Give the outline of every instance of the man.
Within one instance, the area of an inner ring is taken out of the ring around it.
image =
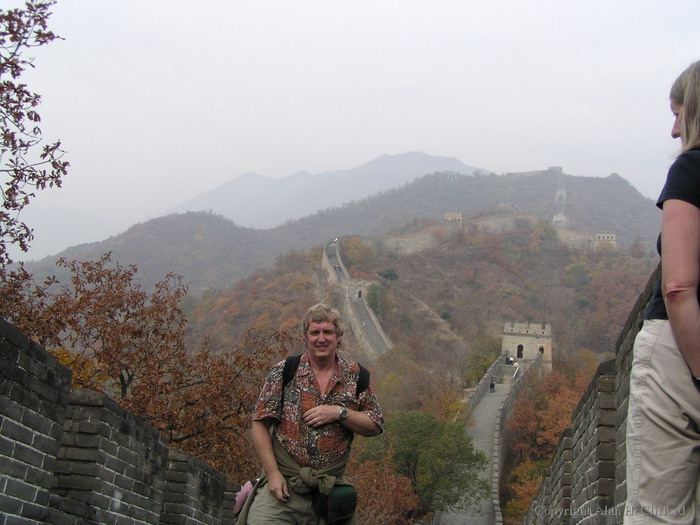
[[[324,304],[316,304],[305,313],[303,328],[307,351],[301,358],[293,377],[283,389],[284,360],[273,367],[263,387],[254,412],[251,432],[257,454],[265,473],[255,488],[252,501],[245,508],[238,523],[253,525],[279,523],[319,525],[331,522],[314,511],[314,502],[321,493],[327,495],[334,486],[348,486],[343,476],[354,435],[373,436],[383,432],[383,416],[370,383],[359,388],[357,383],[362,383],[359,364],[350,362],[337,354],[343,335],[342,322],[338,311]],[[353,516],[341,523],[354,523]]]

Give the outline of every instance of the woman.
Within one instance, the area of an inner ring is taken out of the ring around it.
[[[700,273],[700,60],[687,68],[673,84],[670,94],[671,109],[675,117],[671,136],[681,139],[682,149],[669,171],[665,185],[657,202],[663,213],[661,234],[658,242],[662,263],[662,275],[646,312],[643,326],[635,341],[630,386],[630,396],[627,426],[627,501],[624,523],[700,523],[700,508],[698,504],[698,477],[700,465],[700,309],[698,296]]]

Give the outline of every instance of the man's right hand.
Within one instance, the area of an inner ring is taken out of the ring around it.
[[[267,485],[270,492],[280,501],[286,503],[289,498],[289,494],[286,481],[284,477],[278,472],[272,474],[268,474]]]

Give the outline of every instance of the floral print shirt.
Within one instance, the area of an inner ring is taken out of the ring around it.
[[[259,396],[253,415],[253,420],[260,421],[272,417],[271,433],[298,463],[301,467],[323,468],[337,461],[349,452],[354,434],[339,422],[334,422],[316,429],[303,423],[303,414],[308,410],[319,405],[334,405],[366,413],[379,427],[383,429],[383,416],[372,387],[371,381],[366,390],[356,397],[356,390],[360,367],[357,363],[348,361],[340,356],[336,356],[336,368],[327,385],[326,392],[321,392],[308,360],[308,355],[303,355],[294,377],[286,386],[281,407],[282,376],[284,361],[277,363],[271,370]]]

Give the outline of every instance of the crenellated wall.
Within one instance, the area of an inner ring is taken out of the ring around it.
[[[616,344],[615,353],[616,357],[600,364],[595,374],[572,416],[571,427],[564,432],[557,446],[548,472],[537,495],[523,519],[522,524],[552,525],[567,524],[595,524],[616,525],[622,523],[626,495],[625,448],[627,406],[633,343],[641,323],[645,306],[649,299],[660,271],[658,267],[652,275],[629,316]]]
[[[71,372],[47,352],[5,321],[0,321],[0,525],[20,524],[89,525],[93,524],[228,525],[233,523],[233,505],[238,486],[228,482],[223,475],[195,458],[169,446],[163,437],[143,420],[126,411],[108,396],[87,390],[71,390]]]
[[[349,324],[356,339],[368,356],[376,357],[393,347],[393,343],[383,329],[373,310],[369,306],[366,299],[367,291],[374,281],[351,278],[341,258],[337,241],[326,243],[323,253],[321,264],[328,282],[341,283],[345,291],[339,308],[345,319]]]

